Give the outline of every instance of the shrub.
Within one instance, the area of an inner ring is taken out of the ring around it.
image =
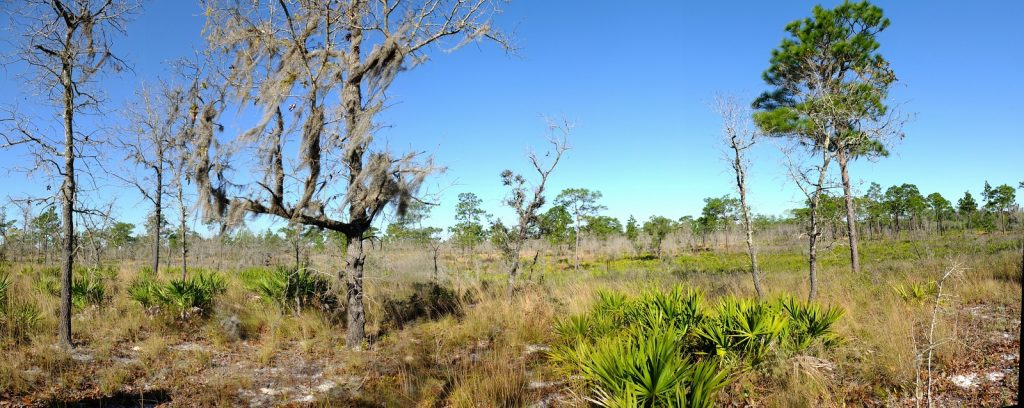
[[[127,287],[127,291],[130,297],[142,305],[143,307],[148,309],[159,305],[159,300],[158,293],[160,286],[149,279],[143,278],[135,281]]]
[[[731,298],[725,298],[718,305],[715,316],[696,328],[696,332],[704,343],[706,353],[712,353],[718,357],[730,362],[744,363],[755,366],[761,363],[781,337],[786,327],[787,317],[769,304],[752,300]]]
[[[105,297],[105,289],[100,278],[90,273],[84,273],[73,278],[71,289],[72,299],[72,303],[74,310],[81,310],[90,305],[97,305],[102,303]]]
[[[41,319],[40,313],[37,307],[32,303],[18,301],[14,300],[11,288],[13,284],[11,277],[6,273],[0,273],[0,333],[17,343],[27,341],[30,333],[37,327]]]
[[[412,285],[413,292],[407,298],[385,299],[383,303],[384,322],[400,329],[406,324],[421,318],[435,319],[447,315],[462,315],[462,303],[454,290],[440,285],[434,282],[425,283],[417,282]]]
[[[279,267],[273,270],[259,269],[250,269],[242,272],[242,276],[247,288],[258,294],[261,298],[272,301],[284,310],[291,310],[297,313],[301,310],[310,307],[315,307],[321,310],[328,311],[336,309],[338,304],[336,295],[332,292],[330,280],[314,271],[304,268],[295,270]]]
[[[822,308],[820,305],[800,302],[790,298],[779,301],[783,309],[787,312],[789,319],[786,327],[785,338],[792,352],[802,353],[819,344],[826,348],[833,348],[842,343],[842,338],[831,329],[835,323],[843,316],[844,312],[841,308],[835,307]]]
[[[6,333],[7,337],[17,343],[22,343],[27,341],[31,333],[38,325],[41,319],[40,313],[35,304],[24,302],[6,302],[5,310],[0,311],[0,332]]]
[[[726,297],[710,310],[705,310],[702,292],[677,286],[669,291],[646,291],[634,297],[612,292],[599,292],[597,301],[590,312],[557,320],[553,328],[560,339],[548,356],[571,375],[578,375],[592,391],[591,401],[607,407],[645,406],[679,406],[705,407],[714,404],[718,390],[725,386],[732,371],[760,367],[772,353],[791,354],[808,352],[815,346],[833,347],[841,341],[831,328],[843,313],[841,309],[797,302],[790,298],[770,302]]]
[[[892,286],[893,291],[902,299],[910,304],[921,305],[930,298],[937,292],[937,282],[932,281],[927,283],[912,282],[905,284],[896,285]]]
[[[181,319],[186,319],[195,315],[206,315],[212,309],[215,297],[226,290],[226,280],[222,277],[213,273],[197,273],[186,279],[172,279],[164,285],[148,279],[139,279],[128,287],[129,295],[147,309],[157,305],[163,310],[172,312]]]
[[[10,289],[12,282],[9,275],[3,272],[0,276],[0,312],[5,311],[7,307],[8,293]]]

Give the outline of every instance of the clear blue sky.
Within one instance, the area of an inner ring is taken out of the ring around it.
[[[566,158],[551,178],[549,198],[565,187],[583,187],[602,191],[607,214],[624,220],[631,214],[642,220],[654,214],[675,217],[699,214],[703,198],[733,193],[732,178],[717,148],[720,122],[709,106],[716,93],[731,93],[748,100],[764,89],[760,76],[787,23],[809,15],[815,2],[581,2],[516,1],[506,4],[496,25],[514,34],[519,53],[508,57],[491,45],[468,46],[450,55],[435,54],[430,62],[400,76],[389,93],[395,104],[379,118],[391,127],[379,134],[394,149],[410,148],[431,151],[448,172],[429,181],[429,190],[444,193],[430,225],[450,226],[457,194],[464,191],[478,193],[491,213],[508,214],[499,204],[505,193],[497,176],[502,169],[527,170],[526,151],[545,148],[543,115],[568,118],[577,124]],[[862,192],[872,180],[881,184],[916,183],[924,194],[938,191],[954,202],[967,188],[977,195],[984,181],[1015,186],[1024,178],[1024,140],[1019,119],[1024,116],[1024,53],[1023,2],[878,1],[893,25],[880,36],[881,48],[900,80],[891,97],[916,118],[905,128],[907,138],[894,147],[892,156],[875,163],[856,162],[850,172]],[[186,1],[151,1],[128,27],[129,37],[118,42],[118,50],[134,65],[134,72],[105,81],[113,110],[120,110],[139,84],[168,74],[165,62],[203,47],[199,31],[203,23],[199,8]],[[754,152],[750,196],[754,211],[778,215],[799,204],[801,195],[787,179],[776,148],[765,143]],[[148,209],[134,191],[111,186],[123,218],[138,224]],[[16,67],[0,73],[0,103],[30,104],[31,98],[15,76]],[[21,174],[5,174],[0,182],[0,197],[40,193],[41,179],[26,180]],[[0,151],[0,168],[26,159],[17,151]]]

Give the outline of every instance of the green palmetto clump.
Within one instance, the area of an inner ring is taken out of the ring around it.
[[[12,284],[12,282],[9,275],[3,272],[0,276],[0,312],[6,311],[8,300],[8,293]]]
[[[777,343],[786,328],[787,317],[769,304],[753,300],[730,298],[725,298],[719,303],[714,316],[695,329],[697,335],[704,342],[706,352],[712,353],[719,358],[731,362],[744,363],[755,366],[761,363]]]
[[[212,309],[216,296],[226,291],[226,280],[221,276],[214,273],[195,273],[188,279],[173,279],[166,283],[162,284],[145,277],[131,284],[128,289],[129,296],[145,308],[156,307],[172,312],[181,319],[186,319],[195,315],[205,315]]]
[[[937,282],[933,281],[929,282],[913,282],[905,284],[895,285],[892,288],[895,293],[902,299],[907,302],[916,305],[922,305],[927,300],[936,294],[937,290]]]
[[[817,304],[799,302],[794,299],[790,298],[778,301],[789,317],[784,338],[794,352],[801,353],[818,344],[826,348],[833,348],[842,343],[842,338],[833,330],[833,326],[845,313],[840,307],[823,307]]]
[[[87,273],[75,277],[72,282],[71,290],[72,296],[72,305],[75,310],[81,310],[90,305],[99,305],[104,301],[106,292],[102,280],[94,274]]]
[[[146,309],[159,305],[159,299],[157,293],[160,285],[145,277],[134,282],[128,286],[127,291],[130,297],[139,303]]]
[[[726,297],[712,307],[705,307],[704,296],[700,291],[677,286],[668,291],[648,290],[635,297],[616,292],[599,292],[597,301],[590,312],[566,317],[555,322],[554,329],[560,340],[548,354],[557,366],[583,379],[584,385],[591,389],[590,400],[598,405],[610,407],[704,407],[714,405],[719,390],[727,384],[731,375],[738,370],[760,369],[772,355],[792,356],[838,345],[841,339],[832,329],[843,313],[841,309],[798,302],[790,298],[764,301]]]
[[[17,343],[23,343],[28,341],[29,336],[38,325],[41,320],[41,314],[38,308],[35,304],[27,302],[13,301],[7,303],[0,315],[0,332],[5,333],[6,337]]]
[[[274,302],[283,309],[290,309],[296,312],[309,307],[318,307],[322,309],[330,309],[336,306],[337,298],[331,289],[331,283],[329,279],[307,268],[291,269],[280,267],[272,270],[256,269],[243,272],[243,279],[246,287],[256,293],[262,298]]]

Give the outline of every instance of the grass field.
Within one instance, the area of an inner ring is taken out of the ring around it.
[[[733,299],[754,297],[744,253],[738,249],[651,257],[588,256],[580,273],[550,253],[529,269],[514,298],[508,298],[500,265],[492,255],[445,252],[440,283],[434,283],[415,249],[374,251],[367,275],[368,343],[361,352],[344,349],[344,313],[331,299],[298,296],[274,302],[272,268],[189,272],[219,279],[220,290],[211,291],[209,304],[140,303],[139,281],[165,286],[179,271],[168,267],[157,277],[133,261],[77,273],[91,278],[77,286],[73,353],[56,348],[56,270],[36,265],[2,265],[5,313],[0,376],[0,406],[140,406],[245,406],[444,406],[467,407],[516,406],[586,406],[599,399],[598,386],[584,370],[559,357],[559,350],[576,346],[565,334],[566,321],[602,310],[600,293],[630,298],[670,292],[674,287],[703,292],[702,314],[724,321],[715,305]],[[928,399],[927,349],[933,344],[930,396],[939,405],[1003,406],[1016,402],[1021,293],[1020,238],[1011,234],[959,234],[908,239],[869,240],[861,246],[865,276],[850,275],[846,248],[836,244],[821,255],[820,295],[815,304],[843,311],[830,330],[837,340],[828,346],[791,347],[780,337],[757,352],[704,354],[697,336],[688,361],[711,361],[724,378],[710,401],[721,406],[916,406]],[[806,264],[798,241],[759,254],[770,299],[806,297]],[[959,267],[945,282],[937,310],[933,283],[952,267]],[[288,281],[281,287],[298,287],[299,283]]]

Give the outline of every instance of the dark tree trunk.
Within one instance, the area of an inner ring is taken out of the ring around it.
[[[362,234],[346,236],[347,248],[345,273],[346,277],[347,301],[347,323],[346,346],[352,349],[359,349],[365,338],[365,325],[366,321],[363,300],[363,270],[365,259]]]
[[[157,185],[154,200],[155,219],[154,236],[152,252],[152,270],[155,276],[159,276],[160,247],[161,243],[162,199],[162,171],[158,169],[156,172],[156,181]],[[158,161],[163,159],[158,153]]]
[[[60,316],[58,334],[60,344],[67,349],[72,347],[71,315],[72,311],[71,289],[75,247],[75,236],[73,218],[73,213],[77,190],[75,176],[75,160],[73,122],[74,104],[71,68],[66,62],[62,71],[62,81],[64,88],[64,160],[64,178],[61,193],[63,232],[62,242],[63,246],[61,277],[61,289]]]

